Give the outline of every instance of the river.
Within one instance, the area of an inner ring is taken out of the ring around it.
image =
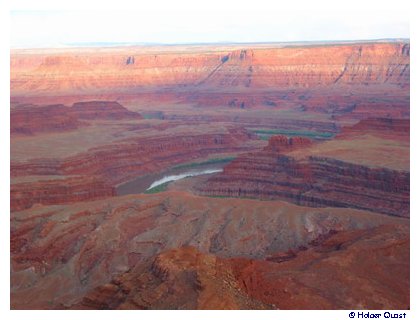
[[[226,164],[206,164],[208,165],[197,166],[193,168],[184,168],[170,169],[160,173],[144,175],[127,182],[125,182],[117,186],[116,189],[117,195],[122,195],[143,193],[144,192],[167,182],[174,181],[190,177],[215,173],[223,171],[223,166]]]

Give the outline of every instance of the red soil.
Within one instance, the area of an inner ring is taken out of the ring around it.
[[[11,213],[11,290],[12,308],[57,308],[70,307],[80,302],[90,290],[110,282],[112,278],[132,269],[137,278],[136,266],[151,262],[159,253],[187,245],[196,247],[201,253],[209,253],[225,258],[270,259],[282,252],[294,251],[297,257],[283,263],[261,262],[266,271],[257,276],[257,280],[270,269],[277,274],[278,284],[267,278],[261,288],[283,290],[282,280],[287,273],[297,280],[302,274],[311,287],[322,286],[325,299],[346,287],[350,301],[338,295],[328,305],[334,308],[348,308],[360,301],[367,308],[400,307],[408,295],[406,249],[408,245],[408,220],[358,210],[333,208],[309,208],[278,201],[263,201],[240,199],[219,199],[193,196],[187,193],[171,192],[154,195],[141,195],[118,197],[58,206],[36,206],[28,210]],[[226,291],[227,296],[239,290],[244,304],[224,304],[217,299],[210,303],[205,297],[202,304],[195,305],[196,299],[187,299],[190,304],[177,304],[176,296],[182,300],[183,295],[167,292],[165,288],[172,284],[190,287],[194,278],[178,278],[176,269],[161,289],[153,287],[162,281],[153,277],[151,283],[141,281],[146,287],[142,287],[133,282],[134,294],[138,289],[150,304],[145,303],[143,307],[152,308],[200,307],[217,308],[257,306],[262,304],[248,304],[251,296],[259,299],[257,288],[250,285],[249,275],[236,274],[231,280],[238,285]],[[339,251],[331,250],[336,246],[331,244],[323,248],[324,253],[318,253],[316,248],[302,252],[298,251],[329,238],[331,231],[360,230],[348,238],[353,240],[337,240],[336,244],[344,242]],[[397,283],[401,283],[396,296],[383,301],[382,307],[374,302],[387,294],[382,289],[385,283],[397,289]],[[362,286],[362,276],[368,272],[373,274],[381,269],[389,275],[385,282],[376,282],[374,276]],[[341,268],[335,268],[338,263],[345,269],[335,282],[324,281],[326,272],[340,272]],[[247,260],[235,259],[232,264],[237,266],[236,273],[245,272],[251,262]],[[184,261],[192,272],[200,263],[187,254]],[[378,237],[371,231],[373,227],[390,224]],[[266,298],[278,303],[283,296],[272,291]],[[277,304],[278,308],[293,308],[293,300],[285,300],[283,305]],[[151,298],[155,293],[163,293],[169,299],[160,301]],[[203,270],[201,278],[212,280],[214,273]],[[220,288],[218,280],[213,287],[209,285],[206,290],[210,294],[213,288]],[[297,290],[302,287],[293,281],[289,289]],[[234,277],[243,278],[249,291]],[[294,306],[299,309],[305,301],[299,299]],[[180,262],[172,262],[174,268],[182,269]],[[306,300],[308,308],[314,307],[315,302]],[[377,296],[370,293],[376,289],[381,293]],[[356,286],[351,285],[353,279],[359,279]],[[314,267],[309,267],[310,261],[315,261]],[[210,261],[220,259],[212,256]],[[150,274],[148,266],[144,273]],[[359,239],[357,245],[350,244]]]
[[[101,286],[90,292],[73,308],[80,309],[164,309],[168,308],[195,309],[349,309],[355,304],[364,309],[404,309],[409,307],[410,300],[405,288],[409,283],[409,240],[407,236],[408,228],[395,228],[389,225],[373,229],[339,232],[280,263],[240,258],[227,259],[201,253],[193,247],[184,247],[164,252],[144,263],[139,264],[129,271],[113,279],[111,283]],[[388,270],[393,270],[401,276],[396,278],[389,275]]]

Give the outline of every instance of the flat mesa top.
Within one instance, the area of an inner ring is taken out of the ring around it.
[[[135,52],[150,53],[204,52],[224,51],[246,49],[270,49],[289,48],[293,47],[297,48],[302,47],[322,47],[331,46],[367,44],[392,43],[409,43],[410,39],[379,39],[377,40],[365,40],[343,41],[313,41],[291,42],[232,43],[202,43],[180,44],[140,44],[132,43],[125,44],[115,43],[88,43],[72,44],[67,46],[51,48],[11,48],[11,54],[34,54],[57,53],[80,52],[86,53],[97,52],[124,52],[128,50]]]

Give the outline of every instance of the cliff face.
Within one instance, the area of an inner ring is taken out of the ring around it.
[[[288,87],[304,87],[332,85],[379,85],[387,84],[408,87],[410,74],[409,59],[410,45],[406,43],[363,43],[359,44],[298,46],[272,48],[223,48],[208,51],[204,48],[200,50],[189,52],[172,50],[149,52],[136,48],[127,49],[129,55],[116,49],[102,50],[98,53],[91,51],[79,52],[77,57],[65,52],[39,53],[11,52],[11,86],[12,95],[21,95],[25,94],[35,95],[44,92],[87,92],[96,90],[115,89],[156,86],[167,87],[188,86],[210,88],[242,87],[247,88]]]
[[[258,288],[258,281],[253,288],[249,274],[236,275],[222,267],[218,269],[217,257],[201,258],[200,254],[163,255],[152,265],[159,253],[189,245],[196,247],[200,252],[226,258],[269,259],[291,250],[299,257],[304,247],[311,248],[312,243],[328,237],[331,231],[370,229],[385,224],[392,225],[393,232],[383,232],[384,241],[367,241],[371,247],[353,246],[352,241],[341,246],[342,250],[334,251],[335,245],[325,247],[324,251],[332,250],[337,260],[319,260],[302,257],[298,266],[292,265],[287,270],[297,272],[308,265],[307,261],[319,261],[319,265],[308,269],[308,274],[320,272],[320,276],[310,279],[324,279],[321,261],[347,261],[346,248],[352,249],[352,257],[358,252],[361,256],[354,263],[372,261],[372,268],[362,268],[342,273],[346,277],[359,272],[363,276],[367,270],[377,270],[381,267],[388,275],[393,271],[387,261],[392,265],[403,266],[408,260],[397,253],[406,245],[400,236],[400,230],[405,226],[403,234],[408,237],[408,220],[364,211],[344,208],[307,208],[280,201],[261,201],[245,199],[221,199],[194,196],[185,192],[168,192],[154,195],[135,195],[55,206],[39,206],[11,213],[11,292],[12,308],[68,308],[80,302],[92,290],[111,281],[118,275],[137,268],[138,264],[147,263],[145,272],[153,275],[144,277],[136,271],[120,279],[133,291],[127,302],[139,295],[147,300],[138,303],[146,308],[197,307],[242,307],[249,302],[241,299],[217,299],[240,291],[248,294]],[[115,308],[122,302],[113,294],[120,290],[112,286],[109,291],[89,295],[84,307]],[[408,295],[408,287],[401,277],[396,278],[390,277],[386,283],[400,283],[403,292],[397,295],[399,300]],[[325,292],[335,293],[334,288],[343,288],[328,281],[321,281],[323,286],[331,285]],[[147,287],[137,286],[137,280],[130,285],[131,274]],[[384,256],[372,247],[373,242],[384,249]],[[372,285],[379,290],[382,282],[373,281]],[[403,246],[396,246],[394,251],[389,244],[400,242]],[[244,279],[249,292],[243,289],[242,281],[234,278]],[[376,299],[377,295],[366,294],[365,299]],[[182,291],[166,291],[173,285]],[[198,302],[191,295],[197,291],[200,298]],[[336,266],[324,270],[341,272]],[[271,266],[281,265],[288,262],[279,263],[267,262]],[[227,287],[220,282],[223,278],[229,282]],[[382,257],[374,260],[372,252]],[[208,298],[207,294],[216,294],[214,299]],[[153,292],[158,293],[157,299],[152,298]],[[188,292],[187,298],[178,292]],[[351,295],[360,298],[359,291]],[[401,275],[408,276],[400,267]],[[268,286],[269,279],[260,288]],[[368,230],[367,237],[375,234]],[[229,273],[235,277],[224,278]],[[384,303],[390,308],[394,303]],[[104,295],[111,298],[104,302]],[[337,246],[345,240],[336,242]],[[218,272],[213,274],[214,266]]]
[[[175,249],[161,254],[147,262],[137,266],[130,272],[115,278],[112,282],[99,287],[86,295],[80,303],[71,307],[73,309],[189,309],[209,310],[214,309],[255,309],[259,310],[269,308],[265,304],[251,298],[242,292],[231,271],[225,261],[214,256],[201,254],[193,247],[185,247],[180,249]],[[142,285],[148,288],[140,289]]]
[[[69,114],[68,110],[69,108],[62,105],[52,105],[48,106],[42,106],[38,107],[30,106],[23,107],[12,110],[10,116],[10,130],[11,134],[19,134],[30,135],[42,132],[59,132],[71,130],[74,130],[84,124],[78,120],[76,115]]]
[[[212,177],[206,182],[196,188],[199,193],[213,196],[246,197],[265,199],[281,199],[307,206],[329,206],[358,208],[393,215],[408,217],[409,213],[410,176],[408,171],[371,167],[327,157],[313,156],[297,157],[286,154],[293,148],[304,148],[311,144],[305,139],[292,138],[298,143],[290,143],[294,140],[281,136],[271,138],[267,147],[263,151],[247,154],[239,157],[225,167],[223,172]],[[354,129],[363,126],[363,122]]]
[[[339,132],[340,128],[337,124],[332,121],[319,121],[311,119],[300,119],[276,117],[269,113],[265,114],[261,112],[258,116],[247,114],[222,114],[224,115],[216,114],[204,114],[203,112],[195,114],[173,114],[165,115],[163,119],[167,120],[180,121],[188,123],[213,122],[229,122],[235,125],[258,128],[280,128],[284,130],[297,130],[295,131],[305,130],[317,132],[326,132],[334,134]]]
[[[40,181],[16,183],[11,185],[10,195],[11,201],[11,211],[23,210],[29,208],[34,204],[52,205],[54,204],[69,203],[110,197],[116,195],[115,189],[98,178],[97,177],[64,177],[56,179],[43,180],[41,176]]]
[[[379,118],[368,118],[360,121],[356,124],[352,126],[345,126],[337,137],[339,139],[346,139],[363,134],[368,134],[386,138],[389,139],[408,139],[410,132],[410,120],[408,119]]]
[[[293,308],[381,309],[406,308],[409,302],[409,139],[409,44],[404,42],[290,46],[268,45],[210,47],[206,46],[35,50],[11,51],[11,64],[11,305],[12,309],[130,309],[172,308],[247,309]],[[226,165],[223,172],[187,179],[169,184],[168,191],[155,194],[116,195],[115,186],[144,175],[151,179],[170,168],[227,156],[237,158]]]
[[[190,160],[194,158],[207,156],[212,153],[219,153],[246,150],[249,147],[243,144],[254,137],[245,130],[233,128],[222,134],[199,134],[188,136],[178,136],[145,138],[133,139],[124,143],[109,145],[92,149],[88,153],[66,159],[62,165],[63,172],[67,174],[93,174],[103,176],[109,181],[115,183],[158,169],[166,168],[172,165]]]
[[[195,134],[187,137],[183,135],[169,137],[165,136],[144,138],[134,138],[113,144],[106,145],[91,149],[87,152],[61,160],[49,159],[36,159],[25,162],[12,162],[11,167],[11,176],[16,177],[28,175],[55,175],[59,174],[70,175],[100,175],[109,181],[116,182],[133,175],[138,175],[185,161],[215,153],[219,153],[235,151],[245,151],[253,146],[245,145],[249,140],[256,139],[254,135],[240,128],[232,128],[223,133],[216,134]]]
[[[112,186],[147,173],[159,171],[183,162],[190,162],[195,158],[201,158],[211,154],[242,151],[246,151],[254,147],[246,144],[256,137],[242,129],[232,128],[224,133],[216,134],[197,134],[190,136],[167,136],[132,139],[91,149],[87,152],[60,160],[50,159],[36,159],[23,162],[11,162],[11,177],[40,176],[60,175],[66,178],[53,181],[44,181],[33,183],[12,184],[11,197],[11,210],[18,210],[27,208],[36,203],[55,204],[86,200],[116,195]],[[80,176],[76,180],[70,177],[75,175]]]
[[[116,277],[112,281],[89,292],[80,302],[71,308],[78,309],[277,309],[335,309],[350,308],[354,300],[364,308],[386,309],[390,306],[405,309],[409,304],[409,296],[404,289],[409,283],[408,270],[409,241],[406,228],[383,226],[375,229],[339,232],[315,242],[303,251],[296,251],[289,260],[278,263],[260,260],[234,258],[228,259],[202,253],[193,247],[184,247],[163,252],[147,262],[139,264],[128,272]],[[392,280],[385,270],[398,270],[402,278]],[[360,277],[367,278],[363,286],[359,286]],[[387,255],[392,255],[398,263],[391,262]],[[322,282],[324,276],[335,280]],[[340,268],[336,268],[336,263],[340,263]],[[343,260],[351,262],[341,264]]]
[[[266,152],[241,157],[225,167],[223,173],[209,179],[204,185],[197,188],[199,193],[215,196],[246,197],[265,199],[282,199],[306,206],[325,206],[348,207],[363,209],[394,215],[409,217],[409,173],[383,169],[374,169],[327,158],[318,158],[314,157],[299,161],[294,158]]]
[[[79,119],[92,120],[121,120],[125,119],[134,120],[142,119],[141,115],[135,112],[130,111],[117,102],[109,101],[90,101],[86,102],[80,102],[73,104],[72,108],[70,109],[70,113],[75,114]]]
[[[266,50],[246,50],[234,51],[228,55],[229,59],[205,79],[201,84],[217,86],[239,86],[252,87],[271,86],[290,87],[327,85],[338,84],[380,84],[387,83],[405,86],[409,83],[409,44],[366,44],[356,45],[333,46],[286,48]]]
[[[276,136],[272,136],[269,140],[268,146],[263,150],[267,151],[278,152],[287,151],[285,152],[290,151],[294,149],[298,149],[304,147],[309,146],[312,144],[312,140],[308,138],[300,137],[289,137],[281,135],[274,135]]]
[[[76,102],[72,107],[67,107],[63,105],[33,106],[31,105],[19,107],[12,109],[10,122],[11,124],[11,134],[18,134],[31,135],[44,132],[60,132],[74,130],[82,126],[88,125],[88,123],[78,120],[120,120],[127,119],[134,120],[143,119],[139,113],[129,111],[117,102],[103,101]]]
[[[338,232],[318,241],[314,241],[306,250],[295,252],[294,257],[287,261],[273,264],[266,261],[248,261],[240,259],[233,259],[230,264],[241,287],[250,297],[280,309],[345,309],[354,303],[366,309],[384,309],[387,304],[404,309],[409,307],[409,297],[403,287],[409,283],[408,269],[409,243],[407,236],[407,229],[389,225],[366,230],[345,231]],[[389,272],[395,272],[402,275],[399,279],[389,277]],[[398,256],[398,266],[388,258],[392,255]]]

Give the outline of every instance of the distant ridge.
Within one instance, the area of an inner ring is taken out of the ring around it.
[[[347,44],[356,43],[370,43],[393,42],[410,42],[410,38],[380,38],[378,39],[339,40],[290,41],[248,42],[223,41],[219,42],[199,42],[177,43],[144,42],[71,42],[53,46],[21,47],[11,47],[11,49],[38,49],[61,48],[89,48],[112,47],[121,47],[142,46],[146,47],[161,46],[173,47],[180,46],[238,46],[261,45],[288,46],[299,46],[303,45],[307,46],[316,45]]]
[[[171,43],[149,42],[74,42],[65,44],[72,47],[81,47],[85,46],[98,47],[102,47],[133,46],[194,46],[198,45],[200,46],[231,45],[297,45],[308,44],[306,45],[319,44],[335,44],[362,43],[366,43],[373,42],[371,43],[384,42],[408,42],[411,40],[408,38],[382,38],[378,39],[372,39],[350,40],[326,40],[304,41],[274,41],[264,42],[266,41],[258,42],[238,42],[232,41],[210,42],[200,42],[178,43]]]

